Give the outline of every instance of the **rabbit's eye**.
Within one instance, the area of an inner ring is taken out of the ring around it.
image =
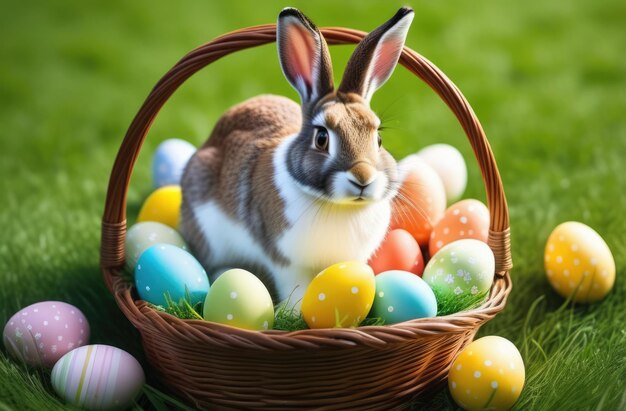
[[[379,133],[377,136],[377,142],[379,149],[382,145],[382,137]]]
[[[328,131],[323,127],[316,127],[314,137],[314,144],[317,149],[323,151],[327,152],[329,144],[329,138]]]

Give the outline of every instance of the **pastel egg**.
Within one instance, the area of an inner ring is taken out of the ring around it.
[[[555,228],[549,237],[545,249],[544,263],[548,280],[557,293],[576,302],[587,303],[599,301],[607,295],[614,285],[616,270],[614,258],[607,244],[598,233],[588,226],[578,222],[564,222]]]
[[[52,371],[51,378],[52,385],[57,394],[69,403],[87,410],[122,410],[128,408],[141,391],[145,382],[145,376],[142,368],[135,358],[123,350],[107,345],[88,345],[76,349],[66,354],[57,362]]]
[[[67,303],[56,301],[46,301],[33,304],[19,311],[9,319],[4,328],[3,337],[4,346],[9,354],[14,358],[30,366],[50,368],[66,353],[77,347],[88,343],[90,332],[90,327],[83,313],[77,308]]]
[[[399,270],[408,271],[418,275],[422,275],[424,268],[424,260],[419,246],[414,238],[406,231],[402,229],[396,229],[390,231],[368,263],[373,270],[375,274],[391,270]]]
[[[436,298],[432,290],[424,280],[410,272],[395,270],[384,272],[376,276],[376,294],[370,316],[375,317],[382,318],[386,324],[392,324],[407,321],[414,319],[428,317],[433,317],[437,315],[437,305]]]
[[[489,224],[490,220],[489,211],[483,203],[474,199],[466,199],[454,204],[447,209],[442,219],[437,223],[432,231],[429,243],[429,251],[431,256],[438,252],[443,246],[457,240],[468,238],[473,238],[484,242],[488,242]]]
[[[194,305],[204,300],[209,290],[209,282],[205,271],[198,261],[188,252],[171,244],[155,244],[144,251],[139,258],[135,271],[135,285],[141,299],[156,305],[167,306],[166,294],[168,294],[175,303],[189,295],[191,304]]]
[[[178,139],[169,139],[162,142],[157,148],[154,154],[152,163],[153,183],[154,187],[157,188],[168,185],[180,185],[181,178],[185,167],[191,157],[196,151],[196,147],[184,140]]]
[[[419,157],[434,169],[441,179],[445,188],[446,196],[450,203],[455,201],[462,197],[467,184],[467,166],[461,153],[453,146],[446,144],[435,144],[424,148],[417,153]]]
[[[137,221],[140,222],[149,221],[160,222],[173,228],[177,228],[179,220],[182,197],[181,187],[176,185],[172,185],[162,187],[154,191],[145,201],[139,213]]]
[[[311,281],[304,294],[301,310],[306,323],[311,328],[356,327],[366,317],[372,306],[374,298],[376,285],[374,272],[368,265],[360,262],[343,262],[331,266],[322,271]]]
[[[448,387],[455,402],[461,407],[467,410],[507,410],[513,406],[519,397],[525,383],[525,369],[523,360],[515,345],[508,340],[498,336],[486,336],[471,343],[462,350],[453,363],[448,374]]]
[[[125,253],[126,257],[126,263],[129,268],[134,269],[140,256],[146,249],[155,244],[160,243],[170,244],[186,250],[187,246],[179,233],[171,227],[161,223],[149,221],[145,221],[134,225],[129,229],[126,235]]]
[[[440,178],[434,170],[417,156],[413,155],[404,159],[399,163],[400,179],[402,183],[398,194],[393,202],[392,209],[391,229],[401,228],[409,232],[416,240],[421,247],[427,245],[434,225],[439,221],[445,212],[446,204],[445,190]]]
[[[242,269],[230,269],[219,276],[213,284],[205,300],[203,316],[205,320],[250,330],[267,330],[272,328],[274,319],[274,308],[270,294],[266,287],[254,274]]]
[[[463,239],[448,244],[440,249],[438,253],[434,255],[425,267],[423,278],[433,289],[440,305],[444,301],[452,300],[474,302],[471,296],[479,296],[489,290],[493,281],[495,269],[495,259],[492,251],[486,243],[473,239]]]

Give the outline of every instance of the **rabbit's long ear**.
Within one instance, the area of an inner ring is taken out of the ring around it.
[[[414,16],[413,9],[404,6],[388,21],[367,35],[357,46],[348,63],[338,90],[345,93],[350,92],[357,93],[369,102],[374,92],[386,82],[391,75],[398,61],[406,39],[407,33]]]
[[[328,47],[318,28],[306,16],[296,9],[292,8],[285,8],[278,17],[277,34],[278,52],[282,71],[289,82],[299,93],[303,104],[314,102],[319,98],[333,91],[332,69]]]

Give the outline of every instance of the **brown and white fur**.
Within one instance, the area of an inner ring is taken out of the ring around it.
[[[391,19],[362,40],[349,61],[340,86],[334,90],[330,57],[326,43],[316,26],[298,10],[287,8],[278,17],[277,38],[279,58],[284,75],[301,97],[301,106],[284,97],[265,95],[250,99],[230,109],[220,118],[208,140],[190,160],[182,178],[183,201],[180,226],[183,236],[209,273],[215,274],[228,267],[245,268],[260,276],[279,299],[299,300],[309,282],[319,271],[335,263],[348,260],[367,261],[385,236],[390,220],[392,200],[398,189],[397,165],[392,156],[382,147],[379,132],[380,120],[368,105],[372,95],[391,75],[398,61],[413,15],[412,9],[403,8]]]

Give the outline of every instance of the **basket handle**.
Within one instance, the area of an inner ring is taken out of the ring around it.
[[[101,266],[109,277],[114,270],[124,265],[125,255],[126,211],[127,194],[132,170],[145,138],[157,114],[168,99],[184,81],[201,69],[224,56],[237,51],[274,42],[276,38],[276,26],[272,24],[246,28],[223,35],[193,50],[185,56],[159,80],[139,110],[127,131],[115,161],[110,177],[102,225]],[[488,242],[496,257],[496,274],[502,276],[512,268],[510,246],[508,209],[500,175],[491,148],[480,123],[468,102],[457,87],[432,63],[411,49],[404,47],[400,60],[401,64],[421,79],[436,92],[455,114],[470,142],[480,167],[486,188],[488,207],[490,211],[490,229]],[[357,43],[367,34],[361,31],[336,27],[320,29],[330,45]],[[105,278],[108,285],[112,284],[113,278]]]

